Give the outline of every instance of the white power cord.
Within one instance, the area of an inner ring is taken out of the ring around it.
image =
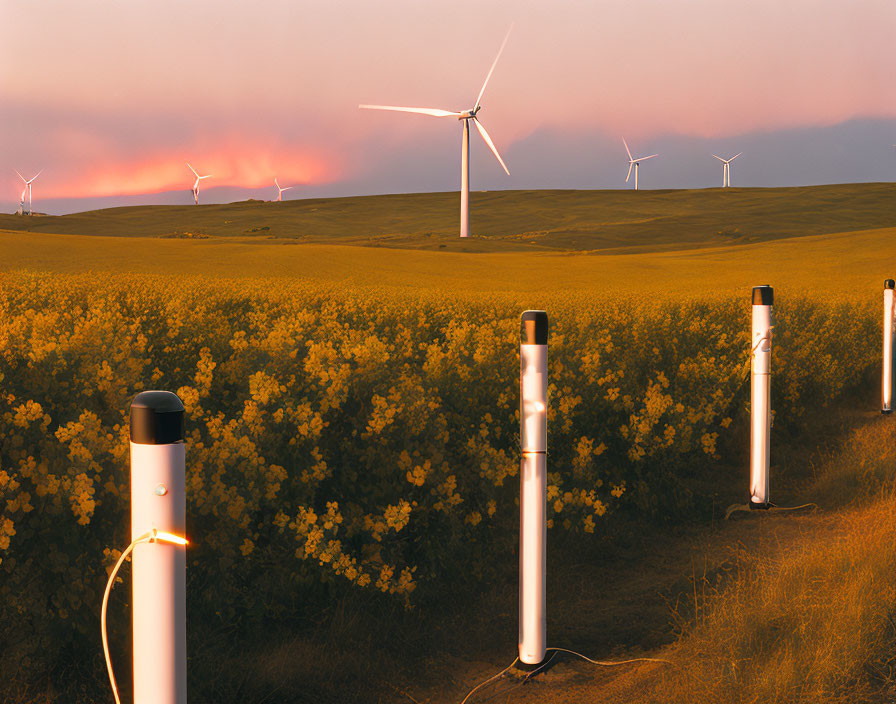
[[[771,341],[772,337],[772,332],[776,326],[770,326],[767,331],[756,343],[752,348],[750,353],[751,357],[756,351],[761,344],[766,341]]]
[[[108,645],[106,619],[107,609],[109,596],[117,574],[125,560],[137,544],[143,543],[164,542],[184,546],[189,543],[185,538],[153,528],[153,529],[135,538],[122,553],[111,572],[106,586],[102,604],[101,621],[102,641],[106,664],[114,697],[116,704],[121,704],[112,665]]]
[[[619,661],[611,661],[593,660],[578,652],[563,648],[551,647],[553,648],[546,648],[545,653],[551,652],[556,653],[562,652],[574,655],[592,664],[607,667],[623,665],[640,662],[650,662],[674,665],[673,661],[657,658],[635,658]],[[498,679],[515,666],[520,658],[516,658],[510,665],[498,673],[474,687],[462,700],[461,704],[466,704],[470,697],[477,691],[492,682]],[[554,658],[553,654],[548,660],[526,676],[525,681],[542,669]]]

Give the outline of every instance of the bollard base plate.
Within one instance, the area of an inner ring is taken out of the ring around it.
[[[534,664],[523,663],[522,661],[518,661],[511,670],[507,671],[507,676],[519,679],[526,681],[538,675],[545,673],[556,665],[562,659],[557,657],[558,653],[550,653],[542,662]]]
[[[881,414],[886,415],[892,414],[892,409],[882,409],[881,412]]]
[[[532,664],[518,661],[513,669],[524,673],[530,673],[540,669],[544,666],[545,660],[541,661],[543,662]]]

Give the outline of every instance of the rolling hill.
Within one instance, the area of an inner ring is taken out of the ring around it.
[[[223,205],[122,207],[60,216],[29,217],[0,215],[0,229],[41,233],[129,237],[196,238],[229,238],[476,252],[550,250],[574,251],[611,250],[649,251],[738,244],[802,236],[872,229],[896,225],[896,184],[876,183],[766,189],[746,188],[688,190],[608,191],[549,190],[476,192],[471,195],[471,227],[476,236],[464,241],[458,238],[458,197],[455,192],[296,200],[282,202],[246,201]]]

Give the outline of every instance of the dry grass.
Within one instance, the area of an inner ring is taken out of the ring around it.
[[[712,577],[697,570],[672,612],[683,632],[677,642],[662,654],[677,663],[671,668],[644,667],[595,684],[594,701],[646,701],[658,703],[702,702],[731,703],[751,702],[774,703],[812,702],[828,704],[893,701],[896,690],[896,494],[893,490],[893,469],[896,458],[896,428],[890,419],[879,419],[850,432],[845,443],[815,468],[818,478],[813,494],[823,506],[848,505],[836,511],[802,516],[754,515],[728,528],[746,539],[734,543],[729,559],[716,562]],[[760,539],[748,541],[752,533]]]
[[[896,572],[896,497],[890,496],[869,507],[849,512],[835,525],[785,548],[778,555],[744,554],[736,561],[734,579],[700,606],[695,625],[678,646],[676,659],[696,682],[685,683],[680,675],[677,686],[686,691],[692,688],[706,702],[802,702],[879,701],[882,689],[892,687],[894,667]],[[667,686],[654,694],[656,701],[677,701],[679,692]]]

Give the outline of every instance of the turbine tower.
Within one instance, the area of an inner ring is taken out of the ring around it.
[[[473,108],[459,112],[429,108],[403,107],[361,104],[358,108],[416,113],[437,117],[453,117],[463,122],[461,158],[460,237],[464,238],[469,236],[469,145],[470,123],[474,124],[481,136],[496,158],[508,176],[509,171],[488,133],[479,120],[477,115],[481,108],[481,100],[487,85],[510,36],[512,24],[486,77]]]
[[[22,204],[24,208],[24,205],[25,192],[27,191],[29,208],[28,209],[28,214],[33,216],[32,203],[32,183],[42,172],[42,170],[29,180],[27,180],[17,171],[15,171],[22,181],[24,182],[25,186],[22,193]]]
[[[730,187],[730,162],[738,157],[743,153],[739,153],[734,156],[726,160],[714,154],[712,155],[723,164],[722,187]]]
[[[206,175],[200,176],[191,165],[187,163],[188,168],[192,171],[196,178],[191,190],[194,198],[194,203],[198,206],[198,200],[200,185],[201,180],[211,177],[211,175]]]
[[[277,178],[274,179],[275,186],[278,190],[278,194],[277,199],[278,202],[282,201],[282,193],[283,191],[292,189],[293,187],[289,186],[285,187],[280,187]]]
[[[629,158],[629,168],[625,183],[628,183],[632,173],[633,168],[634,170],[634,190],[639,190],[639,166],[640,162],[658,156],[658,154],[642,157],[635,159],[633,158],[626,141],[623,136],[623,142]]]

